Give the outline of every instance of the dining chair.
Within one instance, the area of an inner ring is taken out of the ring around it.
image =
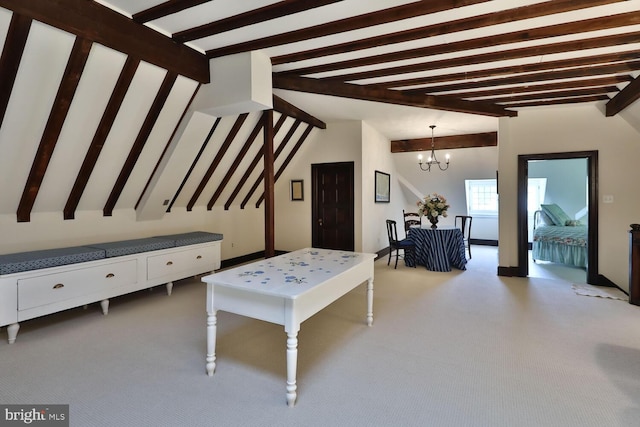
[[[463,239],[465,247],[468,251],[469,255],[469,259],[471,259],[470,239],[472,220],[472,216],[464,215],[456,215],[454,221],[455,227],[460,228],[463,235]]]
[[[414,269],[415,267],[415,244],[410,240],[406,238],[398,241],[396,221],[387,219],[386,221],[387,233],[389,241],[389,251],[388,266],[395,250],[396,259],[394,268],[396,270],[401,249],[404,253],[402,255],[406,265],[407,258],[412,258]]]
[[[409,236],[408,235],[409,228],[413,226],[420,226],[421,224],[421,219],[418,213],[412,212],[406,212],[403,209],[404,225],[405,233],[405,237]]]

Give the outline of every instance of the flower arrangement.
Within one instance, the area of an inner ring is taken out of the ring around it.
[[[422,200],[417,201],[418,211],[419,214],[427,217],[432,224],[432,228],[436,228],[436,224],[439,216],[447,217],[448,215],[447,211],[450,206],[445,197],[436,193],[426,195]]]

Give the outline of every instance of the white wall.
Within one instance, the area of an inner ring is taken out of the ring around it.
[[[521,154],[531,154],[599,150],[599,156],[599,272],[622,288],[628,289],[628,224],[640,222],[640,200],[637,196],[637,183],[640,179],[640,170],[637,166],[637,160],[640,155],[639,133],[620,116],[607,117],[594,105],[573,105],[569,107],[550,107],[521,111],[516,118],[500,118],[499,123],[499,169],[500,215],[499,265],[505,267],[518,266],[517,229],[517,156]],[[602,203],[603,195],[613,195],[614,203],[608,204]]]
[[[102,216],[102,211],[78,211],[74,220],[64,220],[61,213],[40,213],[32,214],[30,222],[17,223],[15,215],[0,215],[0,228],[3,233],[0,243],[0,254],[89,244],[149,237],[156,235],[172,234],[197,230],[222,233],[224,237],[222,245],[222,259],[228,259],[259,251],[264,250],[264,208],[257,209],[252,205],[243,210],[233,207],[227,212],[221,208],[208,211],[204,208],[195,209],[191,212],[181,209],[175,209],[161,220],[149,221],[136,221],[135,211],[131,209],[114,210],[113,215],[109,217]]]
[[[385,224],[387,218],[402,222],[402,210],[406,200],[398,184],[397,175],[390,151],[390,141],[365,122],[354,121],[327,122],[327,129],[317,131],[312,144],[305,144],[289,167],[276,183],[276,248],[280,250],[292,250],[311,246],[311,164],[354,161],[354,170],[355,204],[354,208],[355,222],[355,250],[374,253],[388,246]],[[391,175],[390,203],[374,203],[374,173],[375,169]],[[304,201],[291,201],[289,187],[291,179],[304,179]]]
[[[363,121],[362,126],[362,194],[361,192],[363,211],[361,226],[362,230],[362,247],[364,252],[376,252],[388,246],[388,241],[385,223],[386,219],[396,219],[399,237],[404,237],[404,229],[402,211],[406,203],[404,195],[400,188],[398,177],[390,150],[390,141],[367,123]],[[375,203],[374,198],[375,191],[374,176],[376,170],[390,174],[391,179],[390,186],[390,203]]]
[[[482,148],[473,148],[450,150],[451,160],[449,168],[445,171],[433,170],[426,172],[420,169],[417,162],[417,153],[394,153],[392,157],[396,168],[402,176],[424,195],[435,192],[444,195],[451,206],[447,218],[441,218],[439,224],[453,227],[455,215],[467,215],[465,184],[465,179],[495,179],[498,166],[498,147],[484,147]],[[498,218],[490,218],[474,217],[472,227],[471,237],[475,239],[498,240]],[[409,194],[404,210],[415,211],[417,198],[412,198]],[[435,153],[438,157],[445,154],[446,150],[442,150]]]
[[[354,161],[354,179],[355,195],[360,194],[362,185],[361,178],[361,143],[362,137],[360,121],[327,122],[327,128],[323,130],[314,130],[309,141],[305,142],[288,167],[278,180],[275,187],[276,216],[275,221],[275,249],[289,251],[311,246],[311,164]],[[354,205],[355,225],[355,250],[360,252],[362,245],[362,234],[359,226],[362,209],[360,201],[357,197]],[[291,179],[304,179],[304,201],[290,201],[290,183]]]

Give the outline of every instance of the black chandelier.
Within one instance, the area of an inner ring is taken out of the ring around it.
[[[440,161],[436,157],[434,141],[434,131],[435,125],[429,125],[432,131],[431,146],[431,153],[426,162],[424,162],[422,154],[418,154],[418,162],[421,170],[426,171],[430,171],[432,165],[437,165],[440,170],[444,171],[449,168],[450,158],[449,154],[446,154],[445,159],[445,166],[443,167]]]

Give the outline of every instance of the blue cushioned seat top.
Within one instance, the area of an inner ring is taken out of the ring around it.
[[[104,250],[107,258],[115,257],[144,252],[165,249],[174,247],[173,241],[166,239],[160,239],[153,237],[151,238],[145,238],[129,240],[111,242],[89,245],[92,247]]]
[[[184,246],[189,245],[209,242],[223,240],[223,235],[218,233],[214,233],[199,231],[194,232],[190,232],[171,235],[157,236],[155,238],[162,239],[167,239],[173,241],[175,246]]]
[[[0,255],[0,275],[15,273],[52,267],[96,260],[105,258],[105,251],[98,248],[82,246],[72,247],[33,251]]]

